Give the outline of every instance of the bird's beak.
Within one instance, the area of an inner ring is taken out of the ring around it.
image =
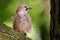
[[[30,10],[33,8],[29,7],[29,11]]]
[[[31,10],[33,8],[28,7],[30,8],[26,8],[26,10]]]

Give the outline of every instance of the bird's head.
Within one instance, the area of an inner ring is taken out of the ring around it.
[[[22,5],[18,7],[16,11],[18,13],[26,13],[31,9],[33,9],[26,5]]]

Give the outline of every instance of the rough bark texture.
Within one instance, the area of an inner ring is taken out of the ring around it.
[[[10,28],[4,24],[1,24],[0,27],[0,40],[31,40],[31,39],[26,37],[21,33],[14,31],[14,29],[12,28]]]
[[[50,0],[51,4],[51,12],[50,10],[51,17],[50,30],[50,34],[51,40],[60,40],[60,19],[59,6],[59,0]]]

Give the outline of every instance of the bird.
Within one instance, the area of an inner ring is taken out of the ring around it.
[[[32,9],[32,8],[27,5],[23,5],[25,4],[21,5],[16,9],[16,15],[14,17],[13,27],[14,29],[15,30],[19,32],[20,32],[26,36],[29,31],[30,33],[31,27],[31,18],[29,14],[28,15],[28,11]]]

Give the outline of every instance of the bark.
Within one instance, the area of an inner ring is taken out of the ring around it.
[[[59,0],[50,0],[51,4],[51,8],[50,12],[51,16],[50,27],[50,34],[51,40],[60,40],[60,20],[59,7]]]
[[[29,38],[24,36],[22,33],[14,31],[14,29],[9,27],[4,24],[1,24],[0,27],[0,40],[32,40]]]

